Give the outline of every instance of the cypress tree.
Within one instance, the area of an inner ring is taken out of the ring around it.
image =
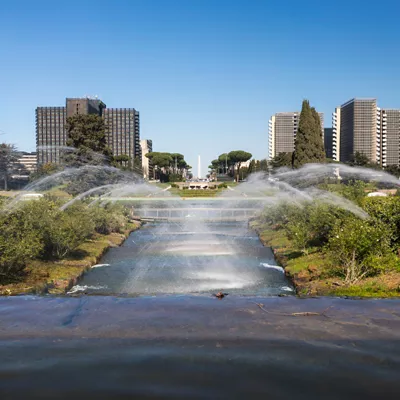
[[[322,131],[323,131],[320,117],[318,113],[314,107],[313,106],[311,110],[313,115],[315,123],[315,144],[316,142],[315,155],[316,161],[312,161],[315,162],[325,162],[326,155],[324,145],[324,141]]]
[[[321,131],[322,133],[320,118],[318,114],[314,108],[311,108],[308,100],[304,100],[302,106],[297,134],[295,144],[295,149],[293,155],[293,167],[298,168],[308,163],[312,163],[323,162],[325,159],[325,155]]]

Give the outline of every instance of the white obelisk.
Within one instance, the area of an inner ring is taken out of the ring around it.
[[[198,155],[198,179],[201,179],[201,162],[200,155]]]

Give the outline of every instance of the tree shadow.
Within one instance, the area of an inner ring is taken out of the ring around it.
[[[89,256],[89,252],[85,250],[81,249],[78,249],[74,250],[66,257],[63,259],[70,261],[75,261],[84,259],[85,257]]]
[[[285,256],[288,260],[295,259],[300,257],[304,255],[303,252],[299,251],[292,251],[287,253],[286,252]]]

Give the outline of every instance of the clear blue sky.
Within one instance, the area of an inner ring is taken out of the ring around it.
[[[317,109],[325,113],[325,126],[330,126],[332,109],[353,97],[376,97],[382,107],[400,108],[400,5],[394,0],[376,3],[357,0],[319,1],[219,0],[162,0],[28,1],[14,0],[0,3],[0,121],[1,141],[14,143],[22,150],[35,150],[35,128],[34,111],[37,106],[64,105],[66,97],[97,95],[110,107],[133,107],[140,111],[141,137],[153,139],[154,151],[182,152],[197,174],[197,154],[202,155],[202,174],[206,172],[209,161],[223,152],[238,149],[249,151],[257,158],[265,158],[267,154],[268,119],[274,112],[298,110],[303,99],[308,98]]]

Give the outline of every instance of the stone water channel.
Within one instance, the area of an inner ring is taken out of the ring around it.
[[[240,399],[245,397],[265,399],[285,399],[295,397],[301,399],[399,399],[400,392],[400,300],[357,300],[330,298],[299,299],[293,295],[293,288],[274,261],[271,250],[263,247],[254,232],[250,231],[245,221],[235,220],[206,221],[195,215],[193,211],[179,221],[152,222],[130,235],[122,247],[111,249],[97,266],[91,270],[67,296],[25,296],[0,298],[0,399],[120,399],[161,398]],[[221,300],[210,295],[220,290],[230,294]]]

